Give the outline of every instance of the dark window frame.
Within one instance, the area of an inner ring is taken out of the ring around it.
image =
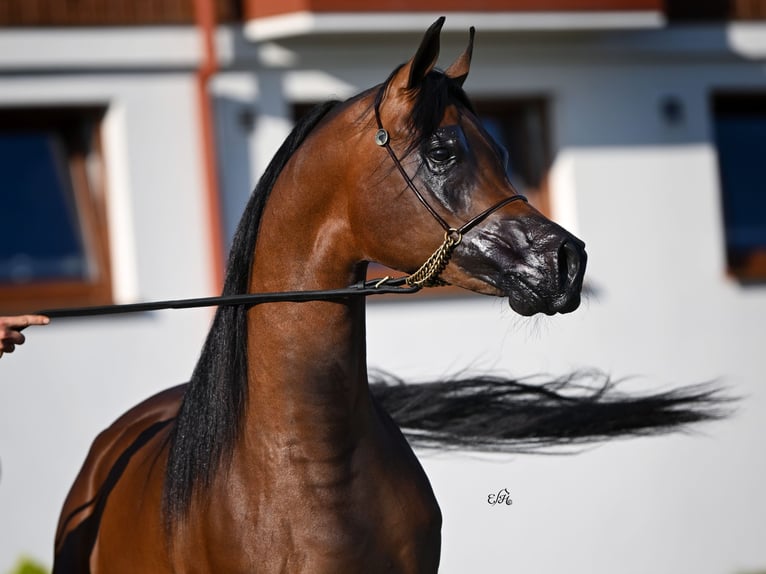
[[[722,224],[725,232],[724,245],[726,252],[727,274],[743,283],[766,283],[766,240],[761,244],[743,246],[736,236],[738,232],[735,226],[736,211],[742,212],[743,192],[742,188],[734,190],[732,171],[739,171],[738,167],[731,164],[727,157],[732,152],[724,152],[721,148],[723,143],[720,122],[729,119],[745,119],[757,116],[764,124],[762,145],[766,146],[766,91],[744,91],[718,90],[711,94],[710,103],[713,138],[717,153]],[[740,192],[738,197],[735,201],[733,194]],[[766,213],[762,227],[766,228]],[[760,184],[766,186],[766,181]]]

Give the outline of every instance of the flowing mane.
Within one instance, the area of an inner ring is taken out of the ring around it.
[[[239,435],[243,409],[247,401],[247,308],[242,306],[218,308],[187,389],[170,437],[169,455],[163,495],[163,507],[167,521],[171,523],[185,513],[198,482],[203,487],[209,486],[217,469],[230,455]],[[316,107],[301,119],[283,143],[271,161],[248,201],[234,237],[228,260],[223,290],[224,295],[242,294],[247,292],[261,217],[272,188],[284,167],[305,139],[320,122],[340,102],[329,101]]]

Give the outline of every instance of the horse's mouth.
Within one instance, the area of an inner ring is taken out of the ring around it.
[[[504,293],[508,300],[510,307],[517,313],[523,316],[530,316],[541,313],[551,316],[557,313],[563,314],[572,312],[578,308],[581,300],[579,288],[569,288],[551,295],[544,295],[517,276],[510,280],[507,278],[503,281]]]
[[[541,313],[551,316],[559,313],[563,314],[575,311],[580,306],[581,298],[582,275],[573,282],[555,287],[549,293],[543,288],[536,287],[531,284],[523,273],[507,271],[504,272],[494,269],[488,273],[474,273],[472,278],[468,281],[456,281],[451,277],[447,278],[451,284],[456,284],[475,292],[498,297],[507,298],[509,305],[513,311],[523,316],[531,316]]]

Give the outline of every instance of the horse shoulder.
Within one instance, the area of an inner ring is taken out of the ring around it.
[[[99,532],[106,504],[131,459],[151,441],[160,435],[166,437],[179,408],[186,386],[180,385],[163,391],[145,400],[128,411],[97,436],[92,445],[84,463],[74,482],[64,503],[56,534],[56,561],[62,572],[69,571],[66,566],[74,560],[83,565],[87,563]]]

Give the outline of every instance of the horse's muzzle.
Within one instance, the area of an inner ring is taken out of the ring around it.
[[[511,308],[519,314],[526,316],[542,313],[549,315],[572,312],[579,307],[587,259],[584,243],[574,236],[562,230],[561,236],[557,237],[554,245],[548,244],[547,248],[529,254],[521,264],[513,265],[503,274],[502,287],[507,295]]]

